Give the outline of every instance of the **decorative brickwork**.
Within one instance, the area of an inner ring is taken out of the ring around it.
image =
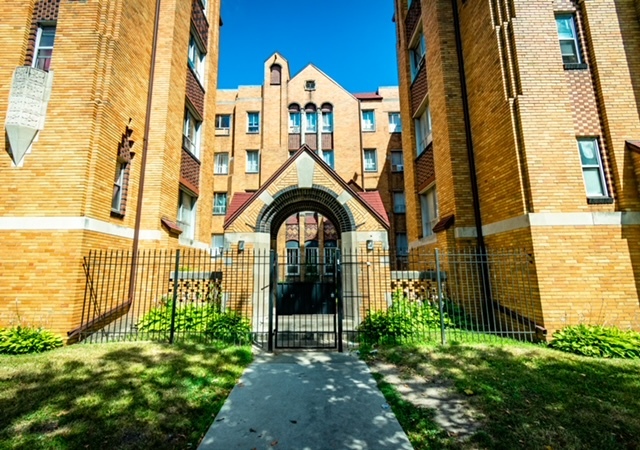
[[[208,46],[209,24],[201,0],[193,0],[192,7],[192,15],[191,19],[194,25],[194,27],[205,47],[205,50]]]
[[[38,25],[40,22],[56,22],[58,18],[59,5],[61,0],[35,0],[34,12],[32,21],[30,34],[25,61],[25,65],[31,65],[33,61]]]
[[[416,76],[411,85],[411,99],[412,115],[415,115],[418,111],[418,109],[424,100],[427,95],[428,91],[427,76],[426,64],[423,63],[420,68]]]
[[[193,106],[200,117],[204,118],[204,108],[205,94],[204,90],[201,85],[197,80],[193,72],[190,67],[187,67],[187,76],[186,95],[189,101]]]
[[[181,183],[195,194],[199,196],[200,172],[200,162],[189,152],[182,148],[180,179],[180,183]]]
[[[436,180],[434,165],[434,159],[433,144],[430,144],[427,148],[416,160],[415,166],[416,174],[416,189],[419,193]]]
[[[415,31],[418,28],[422,18],[421,1],[413,1],[406,15],[405,20],[405,37],[407,42],[409,42]]]

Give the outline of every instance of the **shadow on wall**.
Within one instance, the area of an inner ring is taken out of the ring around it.
[[[640,0],[635,0],[636,14],[633,14],[634,2],[615,0],[615,4],[620,31],[624,46],[629,73],[631,74],[631,82],[638,116],[640,120]],[[622,237],[627,240],[631,262],[633,268],[638,304],[638,310],[635,316],[635,323],[631,323],[635,329],[640,330],[640,224],[632,227],[623,225]],[[640,191],[640,180],[636,179],[634,183],[623,183],[625,198],[637,198]],[[625,149],[624,156],[624,168],[633,174],[633,162],[629,149]],[[629,130],[635,134],[628,138],[640,140],[640,129]]]

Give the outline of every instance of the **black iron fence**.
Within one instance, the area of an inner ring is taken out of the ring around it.
[[[500,339],[536,340],[544,333],[534,280],[535,275],[531,256],[519,250],[482,252],[472,249],[450,252],[420,250],[401,255],[382,249],[345,251],[333,249],[327,251],[283,252],[279,257],[272,251],[227,251],[220,253],[196,250],[141,250],[135,260],[128,251],[94,251],[84,258],[86,281],[85,297],[79,327],[69,333],[72,339],[92,342],[134,340],[159,340],[169,342],[186,339],[207,342],[220,340],[236,344],[253,343],[266,348],[353,348],[361,343],[406,342],[490,341]]]

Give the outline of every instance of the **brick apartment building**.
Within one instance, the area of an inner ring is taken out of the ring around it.
[[[212,228],[212,249],[228,248],[235,244],[234,234],[229,232],[230,218],[268,184],[281,178],[284,165],[303,146],[321,158],[332,172],[370,205],[379,209],[380,215],[389,218],[388,241],[384,236],[384,244],[407,249],[400,112],[397,87],[380,87],[376,93],[351,94],[315,66],[310,64],[291,78],[288,61],[276,52],[264,62],[264,84],[260,86],[241,86],[232,90],[218,90],[217,97],[213,188],[214,202]],[[275,245],[281,254],[286,246],[291,260],[307,255],[318,261],[339,245],[339,235],[334,224],[314,210],[292,214],[279,229]]]
[[[533,256],[534,294],[538,303],[535,320],[552,332],[568,323],[588,322],[640,328],[640,2],[636,0],[395,0],[402,118],[408,239],[410,250],[453,249],[475,244],[491,249],[520,247]]]
[[[20,318],[62,333],[78,325],[86,283],[81,260],[91,249],[132,249],[135,225],[139,225],[139,248],[175,248],[181,245],[208,247],[211,225],[213,153],[204,151],[213,141],[215,133],[215,112],[220,14],[220,0],[166,0],[156,12],[156,1],[4,0],[0,5],[0,120],[5,126],[7,140],[3,140],[0,164],[3,194],[0,198],[0,327]],[[150,90],[154,29],[157,33],[154,90]],[[140,215],[138,209],[142,162],[145,151],[147,159]]]

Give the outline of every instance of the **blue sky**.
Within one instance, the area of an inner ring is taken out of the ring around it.
[[[219,89],[232,89],[240,85],[260,85],[263,81],[263,63],[273,52],[278,51],[288,60],[292,76],[296,74],[309,63],[314,64],[350,92],[373,92],[379,86],[397,85],[395,25],[392,21],[394,0],[222,0],[222,17],[224,24],[221,31],[219,79]]]

